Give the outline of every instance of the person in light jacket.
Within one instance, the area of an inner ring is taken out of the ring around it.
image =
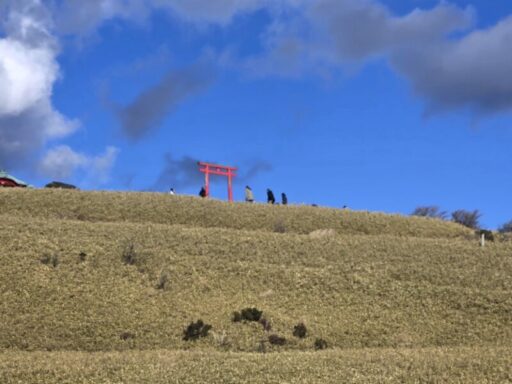
[[[246,186],[245,189],[245,201],[251,203],[255,202],[254,201],[254,196],[252,190],[249,186]]]

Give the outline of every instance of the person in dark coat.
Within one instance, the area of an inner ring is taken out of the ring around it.
[[[267,189],[267,202],[270,204],[275,204],[275,198],[273,192],[269,189]]]
[[[287,205],[288,201],[287,197],[285,193],[282,193],[281,196],[282,201],[282,205]]]
[[[203,198],[206,197],[206,191],[204,187],[202,187],[199,193],[199,196]]]

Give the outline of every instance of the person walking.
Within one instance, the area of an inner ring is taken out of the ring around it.
[[[203,198],[207,197],[206,196],[206,191],[204,187],[201,187],[201,189],[199,193],[199,196]]]
[[[251,203],[255,202],[254,201],[254,196],[252,190],[249,186],[246,186],[245,189],[245,201]]]
[[[169,193],[171,195],[175,195],[175,192],[173,188],[170,188]]]
[[[271,204],[275,204],[275,198],[273,193],[272,190],[268,189],[267,190],[267,203]]]
[[[283,192],[281,195],[281,197],[282,205],[286,205],[288,204],[288,200],[286,194]]]

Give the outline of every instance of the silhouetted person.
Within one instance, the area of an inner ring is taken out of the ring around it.
[[[267,203],[271,204],[275,204],[275,198],[273,192],[269,189],[267,189]]]
[[[252,203],[254,200],[254,196],[252,190],[249,186],[246,186],[245,189],[245,201],[248,202]]]
[[[286,205],[288,204],[288,200],[286,194],[284,193],[281,194],[281,199],[282,205]]]
[[[207,197],[206,196],[206,191],[204,187],[202,187],[199,193],[199,196],[203,198]]]

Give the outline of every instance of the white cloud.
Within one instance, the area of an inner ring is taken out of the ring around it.
[[[74,151],[68,146],[62,145],[48,151],[40,164],[40,172],[45,176],[60,179],[68,179],[76,170],[78,168],[86,166],[91,161],[84,155]]]
[[[75,151],[67,145],[60,145],[48,151],[40,163],[39,168],[40,173],[45,176],[56,179],[68,179],[74,175],[78,171],[84,172],[86,178],[91,180],[93,184],[103,184],[109,181],[110,173],[119,153],[119,149],[111,146],[107,147],[104,154],[96,156],[89,156]]]
[[[66,136],[77,130],[78,122],[68,119],[53,107],[51,99],[53,87],[59,76],[59,66],[57,62],[58,46],[56,39],[51,34],[52,25],[50,16],[41,0],[7,0],[0,8],[0,25],[6,34],[0,41],[0,166],[9,167],[22,167],[32,157],[34,152],[41,149],[49,140]]]

